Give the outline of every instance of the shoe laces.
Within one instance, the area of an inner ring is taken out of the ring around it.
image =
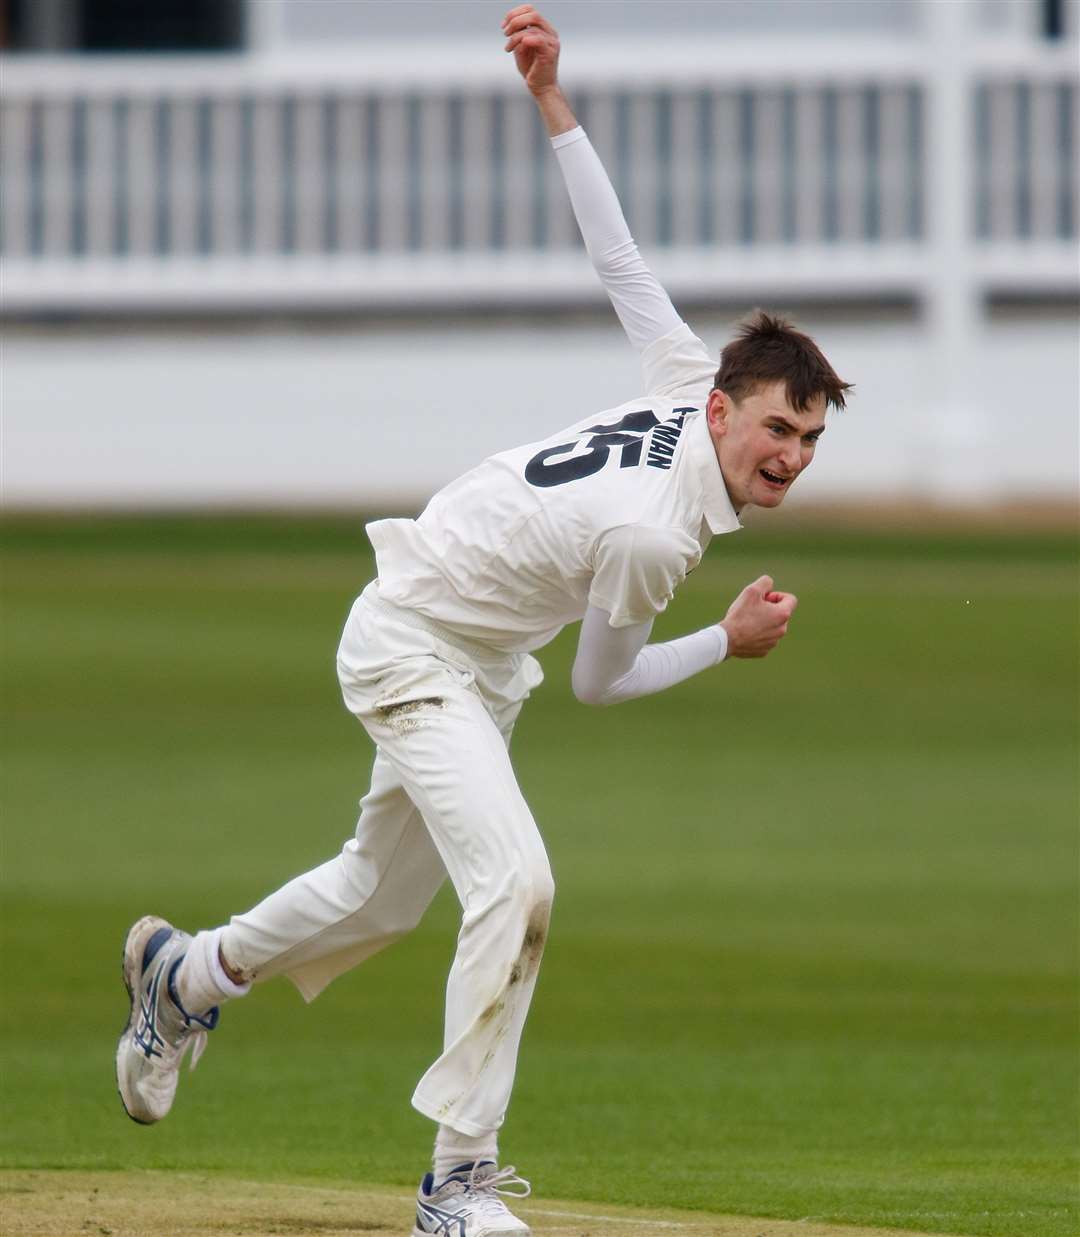
[[[208,1030],[213,1029],[214,1021],[192,1018],[177,1030],[173,1039],[158,1037],[160,1048],[150,1055],[158,1057],[165,1069],[179,1069],[185,1056],[190,1051],[190,1070],[194,1070],[206,1048],[208,1040]]]
[[[208,1036],[206,1029],[193,1030],[187,1042],[191,1048],[189,1071],[194,1071],[207,1046]],[[178,1061],[178,1065],[182,1062]]]
[[[189,1013],[181,1003],[176,985],[176,974],[183,957],[172,963],[167,980],[167,997],[180,1018],[174,1046],[176,1051],[175,1066],[179,1068],[187,1051],[191,1050],[190,1071],[195,1069],[207,1045],[209,1032],[217,1026],[220,1014],[218,1006],[213,1007],[203,1015]]]
[[[531,1194],[531,1183],[517,1174],[516,1167],[512,1165],[496,1169],[489,1165],[473,1166],[465,1183],[468,1192],[497,1203],[501,1207],[496,1196],[500,1195],[516,1198],[525,1198]]]
[[[180,1008],[186,1020],[182,1039],[179,1046],[180,1054],[177,1060],[177,1067],[181,1064],[185,1052],[189,1046],[191,1051],[189,1070],[194,1071],[207,1045],[209,1032],[216,1027],[219,1016],[219,1007],[214,1007],[204,1016],[188,1014]]]

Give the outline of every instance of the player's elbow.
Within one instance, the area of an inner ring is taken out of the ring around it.
[[[575,665],[571,678],[572,691],[576,699],[583,704],[596,707],[605,706],[608,702],[606,686],[578,670]]]

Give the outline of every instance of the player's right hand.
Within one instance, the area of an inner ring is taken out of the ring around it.
[[[508,40],[504,50],[514,53],[516,65],[530,91],[535,95],[556,87],[560,44],[557,31],[535,8],[526,4],[511,9],[503,19],[502,28]]]
[[[762,658],[772,651],[787,632],[788,623],[797,605],[797,598],[792,594],[774,591],[772,577],[762,576],[744,588],[729,608],[721,624],[728,636],[728,656],[740,658]]]

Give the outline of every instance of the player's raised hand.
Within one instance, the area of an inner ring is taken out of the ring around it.
[[[728,635],[728,656],[742,658],[762,658],[772,651],[787,632],[788,623],[798,603],[795,595],[774,590],[772,577],[762,576],[744,588],[729,608],[721,625]]]
[[[557,75],[560,46],[558,32],[532,5],[520,5],[510,10],[503,19],[502,28],[507,38],[505,50],[514,54],[516,65],[530,91],[535,95],[557,87]]]

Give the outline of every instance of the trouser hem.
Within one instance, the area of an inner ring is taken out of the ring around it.
[[[414,1109],[438,1124],[447,1126],[464,1135],[474,1138],[480,1138],[496,1132],[502,1121],[493,1129],[444,1112],[445,1104],[432,1101],[417,1092],[413,1095],[411,1103]]]
[[[308,986],[301,980],[294,975],[288,972],[283,972],[284,977],[289,980],[299,993],[306,1004],[312,1003],[323,989]]]

